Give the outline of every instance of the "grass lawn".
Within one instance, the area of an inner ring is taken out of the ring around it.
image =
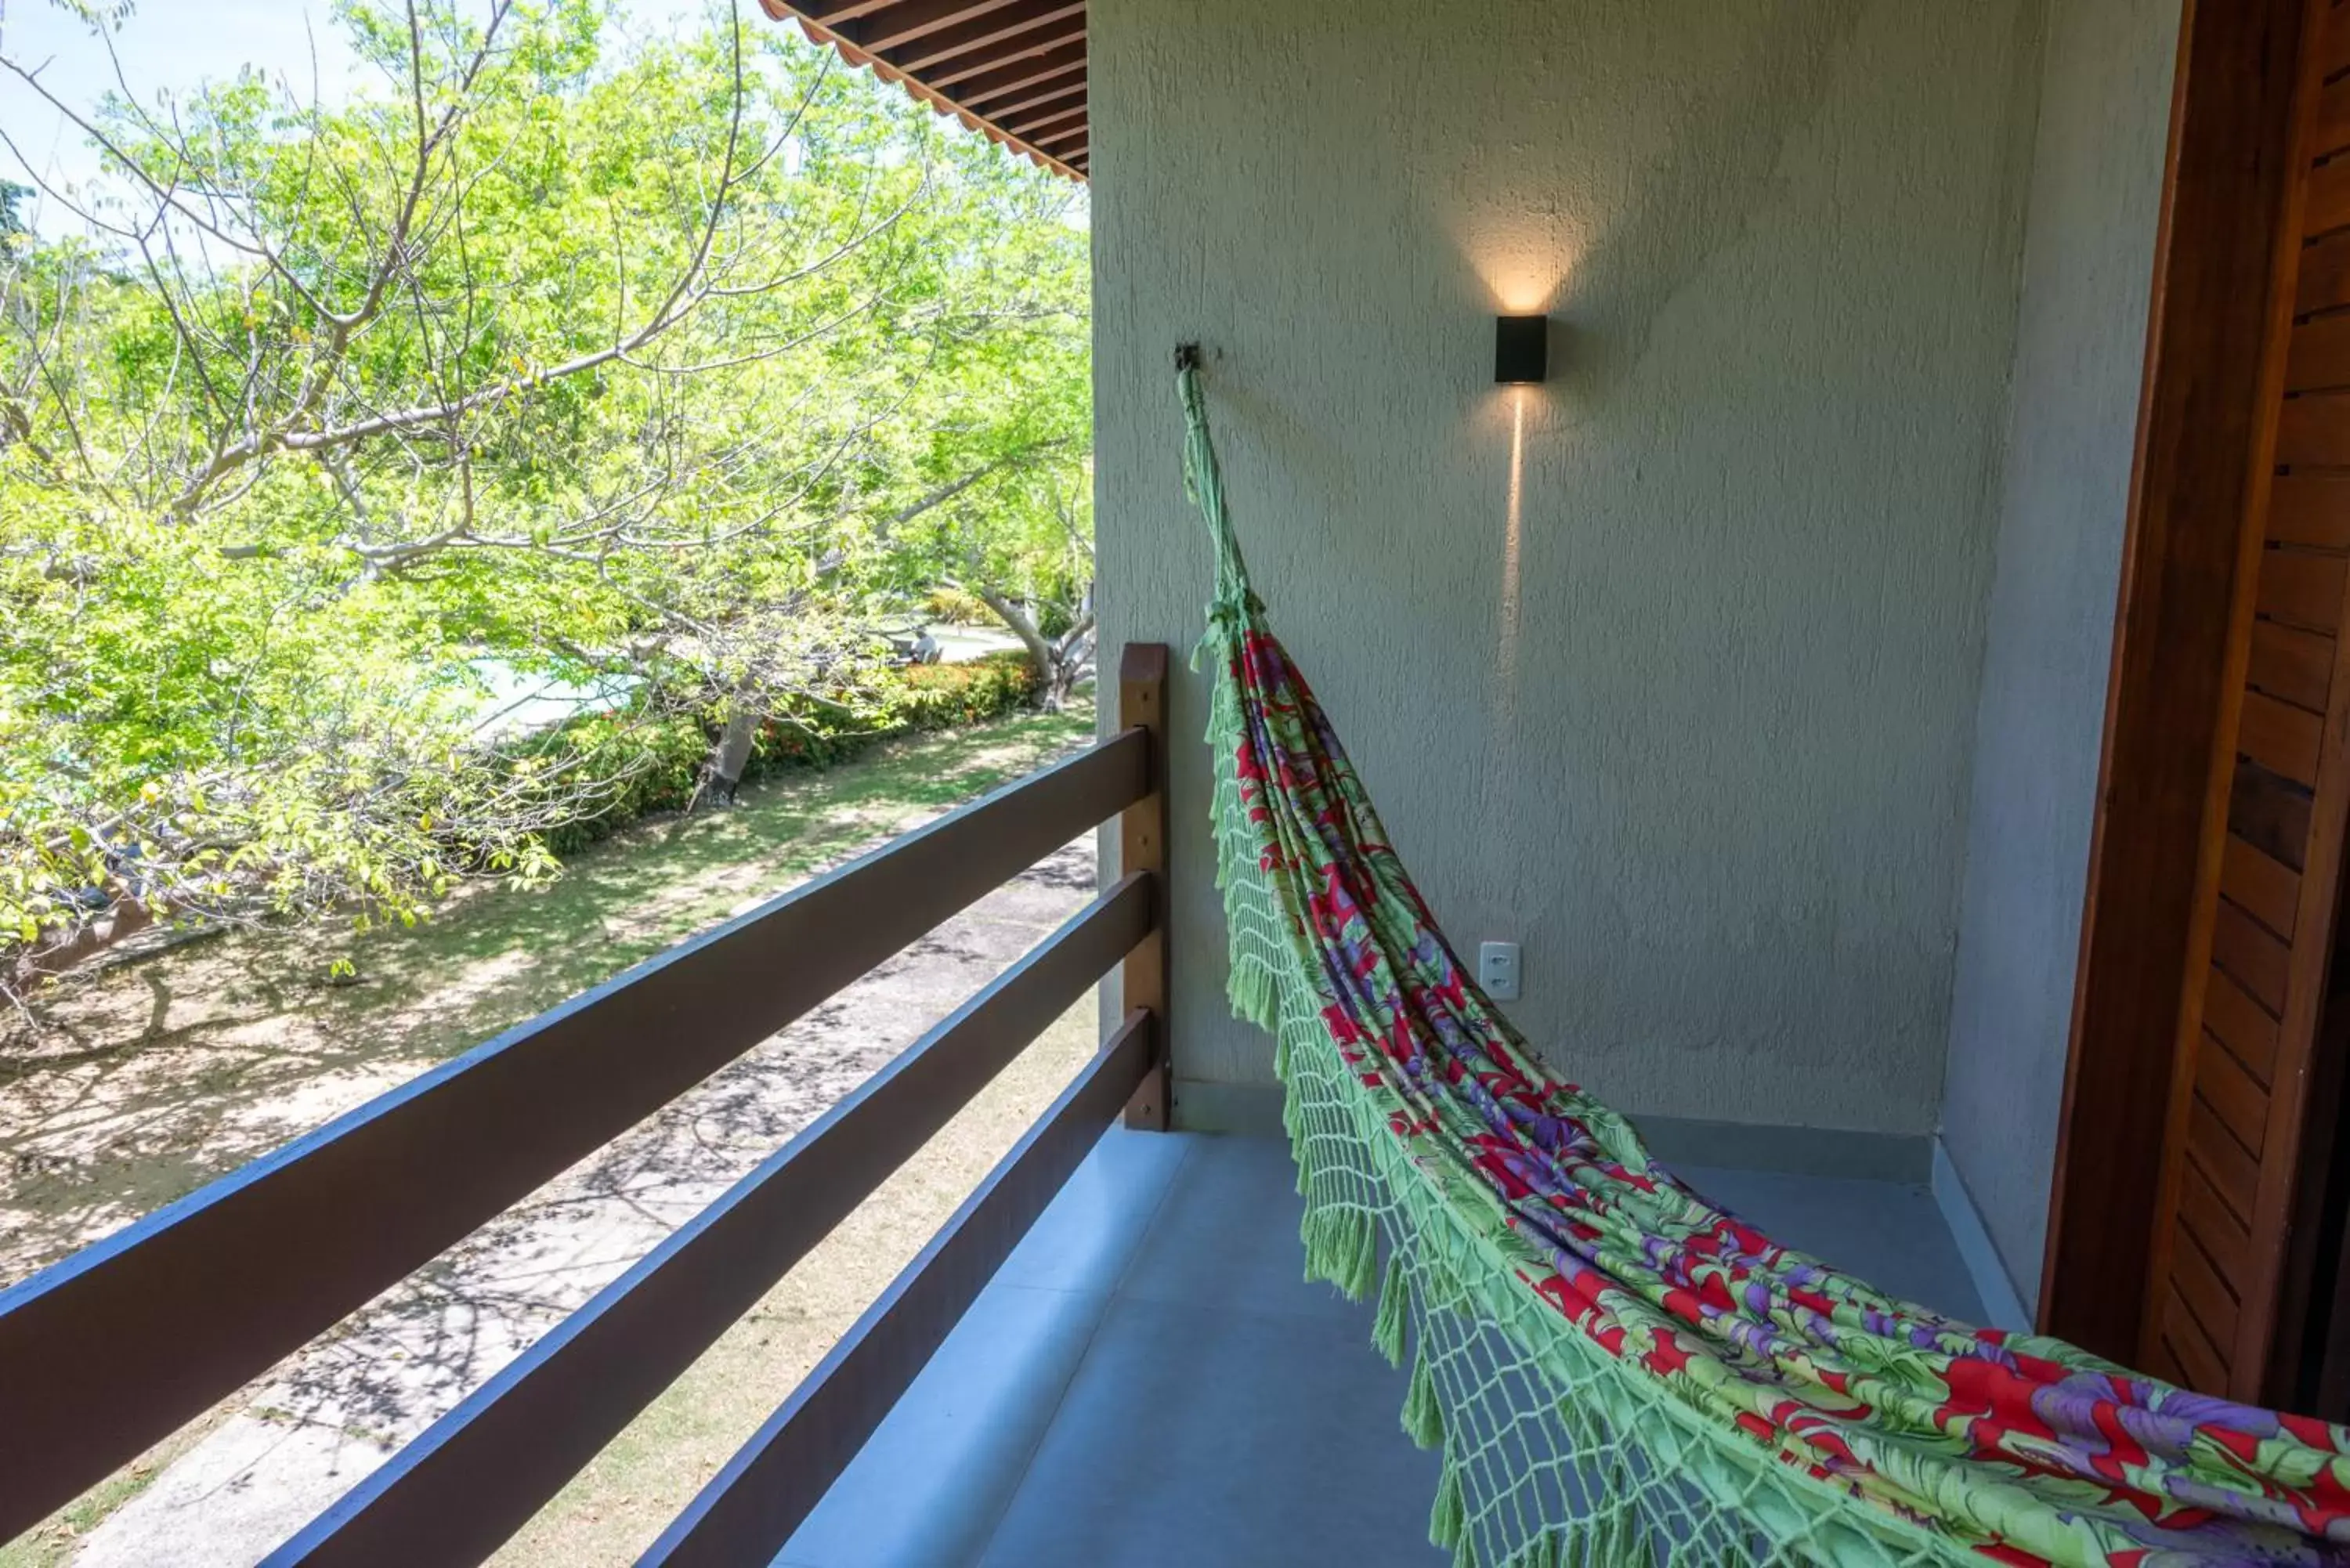
[[[1091,708],[889,742],[857,761],[757,785],[734,810],[639,824],[576,856],[560,882],[541,891],[475,890],[415,929],[246,933],[207,940],[60,988],[44,1005],[40,1027],[0,1035],[0,1283],[23,1275],[467,1047],[879,841],[1035,769],[1091,736]],[[612,1447],[501,1560],[552,1563],[627,1559],[822,1353],[1065,1083],[1093,1045],[1093,1014],[1080,1005]],[[40,1568],[71,1559],[72,1541],[137,1493],[169,1455],[159,1449],[14,1544],[0,1546],[0,1568]],[[332,982],[338,959],[356,966],[350,983]]]

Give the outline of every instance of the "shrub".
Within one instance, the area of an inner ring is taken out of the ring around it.
[[[974,595],[959,588],[941,587],[931,590],[924,599],[924,612],[930,619],[959,626],[983,626],[994,624],[994,617],[985,604]]]
[[[547,731],[500,748],[575,794],[589,789],[601,805],[593,813],[552,824],[543,834],[548,850],[558,856],[567,855],[643,816],[684,808],[690,802],[712,744],[712,731],[695,717],[685,713],[599,712],[582,715]]]
[[[722,725],[715,712],[660,714],[618,711],[583,714],[550,730],[503,744],[499,756],[549,780],[550,795],[558,788],[576,797],[585,790],[602,804],[593,814],[553,824],[542,835],[550,852],[566,856],[648,815],[683,810],[691,803]],[[1038,687],[1037,676],[1024,654],[1007,651],[961,663],[910,667],[885,671],[855,708],[795,699],[761,726],[744,782],[792,770],[833,765],[895,734],[941,731],[983,722],[1027,705]]]
[[[780,768],[827,765],[855,754],[878,740],[903,733],[936,731],[983,722],[1027,704],[1038,688],[1035,669],[1024,654],[1006,650],[965,662],[897,668],[880,675],[862,712],[801,701],[771,718],[762,730],[746,777],[757,777]]]
[[[933,730],[976,722],[1031,702],[1040,685],[1035,666],[1024,651],[1004,650],[966,662],[908,667],[893,673],[901,690],[894,701],[909,729]]]

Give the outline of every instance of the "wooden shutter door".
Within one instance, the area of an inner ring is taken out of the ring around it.
[[[2234,732],[2232,764],[2217,780],[2199,882],[2139,1355],[2148,1371],[2201,1390],[2253,1402],[2279,1398],[2291,1385],[2299,1331],[2287,1321],[2295,1243],[2312,1244],[2306,1161],[2330,1145],[2340,1049],[2318,1046],[2343,1020],[2328,1013],[2350,779],[2350,638],[2345,632],[2345,575],[2350,575],[2350,6],[2315,0],[2301,79],[2296,166],[2283,221],[2261,438],[2268,449],[2245,504],[2243,572],[2221,729]]]

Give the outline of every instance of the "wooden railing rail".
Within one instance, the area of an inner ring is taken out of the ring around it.
[[[0,1542],[21,1532],[582,1158],[1070,839],[1115,815],[1149,810],[1163,827],[1163,732],[1139,724],[643,963],[0,1293]],[[1164,898],[1153,866],[1137,869],[537,1345],[278,1552],[283,1562],[459,1563],[485,1554],[1041,1029],[1157,929]],[[1128,1024],[1079,1081],[1097,1099],[1130,1064],[1141,1085],[1157,1030]],[[1065,1154],[1078,1096],[1022,1146],[1031,1161],[1015,1188],[1032,1196],[1043,1147]]]
[[[598,1451],[1046,1027],[1077,1001],[1149,929],[1149,877],[1129,875],[800,1134],[365,1480],[269,1559],[270,1564],[452,1563],[484,1560]]]
[[[1015,1148],[1009,1153],[934,1239],[644,1555],[638,1568],[749,1568],[770,1563],[880,1422],[1123,1104],[1156,1069],[1155,1019],[1138,1009]]]

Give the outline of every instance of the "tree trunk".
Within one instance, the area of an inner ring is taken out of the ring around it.
[[[1090,646],[1093,617],[1089,607],[1078,617],[1076,623],[1059,639],[1046,639],[1024,608],[996,591],[982,587],[972,590],[1022,642],[1038,673],[1037,707],[1047,712],[1061,711],[1074,684],[1082,673]]]
[[[59,975],[130,937],[152,927],[156,922],[151,909],[136,898],[122,896],[99,919],[49,946],[22,954],[16,961],[12,984],[20,990],[40,980]]]
[[[1039,706],[1045,711],[1057,712],[1064,707],[1072,690],[1086,670],[1089,651],[1089,639],[1073,634],[1050,645],[1050,657],[1043,667],[1038,699]]]
[[[702,794],[712,805],[733,805],[751,756],[761,716],[747,699],[747,693],[740,693],[737,698],[710,761]]]

